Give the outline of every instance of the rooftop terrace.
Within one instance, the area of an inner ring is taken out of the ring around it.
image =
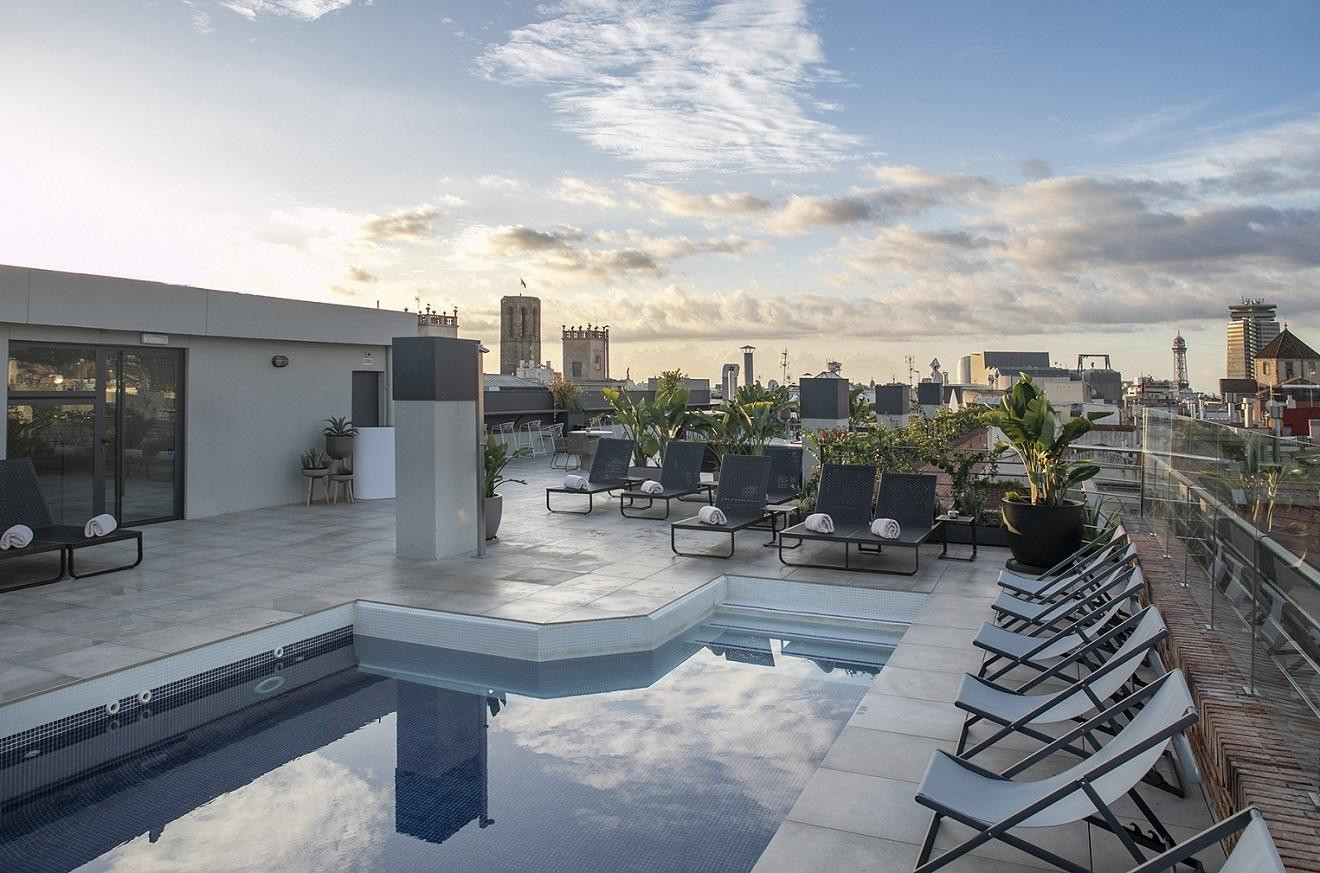
[[[726,561],[675,556],[670,549],[668,521],[623,519],[614,501],[601,501],[591,516],[549,514],[543,504],[543,489],[563,476],[540,459],[518,461],[506,472],[530,484],[505,486],[504,524],[487,557],[424,562],[395,558],[393,501],[287,506],[147,527],[147,560],[135,571],[0,593],[0,700],[9,701],[357,600],[545,623],[648,614],[723,574],[800,580],[815,584],[919,592],[928,596],[895,651],[807,784],[755,869],[761,873],[825,866],[832,870],[908,871],[913,864],[930,815],[912,799],[931,752],[954,748],[964,717],[952,704],[964,672],[978,670],[982,656],[970,645],[976,629],[987,619],[1006,551],[984,548],[974,563],[937,560],[939,545],[922,547],[920,572],[910,577],[785,567],[760,531],[739,535],[736,558]],[[1122,871],[1132,866],[1113,837],[1081,825],[1055,829],[1048,847],[1096,871]],[[1200,792],[1195,787],[1187,799],[1155,798],[1174,836],[1184,840],[1212,820]],[[1003,847],[984,847],[948,869],[995,872],[1040,870],[1040,862]],[[41,572],[12,560],[6,572]],[[958,831],[945,824],[940,845]],[[907,554],[883,559],[906,567]]]

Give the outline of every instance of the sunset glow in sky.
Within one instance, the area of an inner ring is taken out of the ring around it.
[[[497,340],[498,297],[517,292],[520,276],[542,300],[547,337],[563,322],[611,324],[613,366],[641,378],[673,365],[711,378],[746,342],[762,348],[761,373],[778,376],[778,350],[788,347],[794,375],[838,358],[858,381],[905,375],[908,353],[922,366],[983,349],[1043,349],[1071,365],[1079,352],[1109,352],[1126,375],[1171,376],[1174,331],[1187,337],[1194,388],[1211,390],[1223,371],[1226,306],[1244,296],[1268,298],[1303,340],[1320,343],[1320,8],[1315,3],[889,3],[870,0],[568,0],[546,4],[409,0],[10,0],[0,10],[0,263],[108,274],[366,306],[459,308],[465,336]],[[557,341],[544,350],[558,366]]]

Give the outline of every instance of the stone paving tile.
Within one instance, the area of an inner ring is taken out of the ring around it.
[[[956,740],[962,727],[963,715],[953,704],[913,699],[883,694],[867,693],[848,725],[906,734],[950,740]]]
[[[778,830],[753,869],[753,873],[802,873],[809,870],[828,871],[832,873],[888,873],[899,870],[911,871],[917,855],[917,846],[789,820]]]
[[[75,677],[50,670],[41,669],[15,664],[0,660],[0,698],[0,702],[29,694],[33,694],[75,681]]]
[[[892,665],[892,659],[882,670],[871,689],[872,693],[936,702],[954,702],[963,679],[963,674],[929,670],[906,668]]]
[[[80,678],[87,678],[159,657],[161,652],[114,643],[99,643],[92,646],[61,654],[36,660],[27,666]]]
[[[917,785],[910,782],[828,769],[821,767],[810,779],[787,816],[789,821],[829,828],[911,844],[920,844],[929,822],[927,811],[912,801]]]

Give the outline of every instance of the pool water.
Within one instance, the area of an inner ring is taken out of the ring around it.
[[[368,640],[237,687],[60,749],[5,760],[0,778],[8,782],[0,809],[0,870],[8,871],[458,871],[648,871],[749,871],[883,664],[883,651],[703,628],[653,654],[591,659],[551,668]]]

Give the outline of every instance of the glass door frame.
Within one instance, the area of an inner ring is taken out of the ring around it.
[[[109,512],[117,518],[122,517],[125,480],[122,474],[125,468],[124,422],[126,413],[123,355],[146,352],[167,352],[175,356],[177,364],[174,411],[173,514],[132,520],[133,525],[156,523],[183,518],[185,502],[185,412],[187,357],[184,349],[149,346],[104,345],[69,341],[56,342],[10,338],[8,356],[14,357],[16,347],[33,347],[90,349],[95,351],[96,388],[92,391],[8,390],[6,406],[25,401],[91,404],[93,408],[92,483],[91,492],[93,514]],[[116,357],[116,377],[113,403],[107,402],[111,357]],[[107,508],[107,484],[114,482],[112,507]],[[113,438],[107,437],[108,424],[113,424]]]

